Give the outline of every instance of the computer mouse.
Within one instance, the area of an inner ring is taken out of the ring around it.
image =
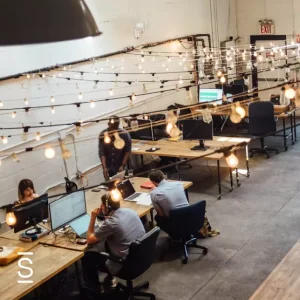
[[[155,151],[157,148],[156,147],[152,147],[152,151]]]

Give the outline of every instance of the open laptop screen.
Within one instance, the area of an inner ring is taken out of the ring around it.
[[[118,184],[117,185],[118,190],[121,192],[123,199],[125,199],[129,197],[130,196],[135,193],[135,190],[133,186],[130,181],[131,180],[126,180]]]

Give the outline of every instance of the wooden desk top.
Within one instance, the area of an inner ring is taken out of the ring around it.
[[[173,157],[196,158],[204,155],[208,155],[202,158],[208,160],[219,160],[225,155],[222,153],[216,153],[209,155],[209,153],[212,153],[216,150],[226,146],[235,145],[239,143],[244,141],[248,143],[252,139],[247,138],[221,137],[214,136],[212,141],[206,141],[205,145],[211,147],[205,151],[194,151],[190,149],[193,147],[199,145],[199,141],[191,141],[183,140],[175,142],[166,139],[162,139],[157,141],[145,141],[133,140],[132,148],[137,147],[140,149],[131,151],[132,154],[149,155],[168,156]],[[152,147],[161,148],[154,152],[148,152],[145,150],[152,148]]]
[[[23,248],[25,252],[29,250],[38,245],[39,241],[30,242],[30,243],[12,239],[4,238],[1,235],[0,240],[0,246],[3,247],[21,247]]]
[[[300,244],[298,241],[297,244],[293,247],[279,264],[256,291],[249,300],[283,300],[287,299],[292,300],[299,300],[300,278]]]
[[[32,260],[32,265],[24,261],[22,265],[32,268],[34,274],[29,279],[33,281],[33,283],[25,283],[27,284],[18,283],[18,281],[23,279],[18,277],[18,271],[21,271],[24,275],[29,273],[29,271],[20,269],[18,265],[18,261],[15,261],[8,265],[0,268],[0,290],[1,300],[8,300],[19,299],[33,290],[72,264],[83,256],[83,252],[71,251],[55,247],[49,247],[41,245],[38,245],[31,249],[32,254],[34,255],[26,256]]]

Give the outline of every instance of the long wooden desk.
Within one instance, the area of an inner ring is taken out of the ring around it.
[[[293,247],[279,264],[272,272],[251,297],[250,300],[297,300],[300,298],[299,294],[300,284],[300,245],[299,240],[296,245]]]
[[[48,280],[77,261],[83,256],[82,252],[68,250],[55,247],[49,247],[41,245],[37,245],[30,249],[33,255],[25,256],[32,260],[32,264],[23,261],[21,265],[30,267],[33,272],[32,276],[25,280],[29,280],[33,282],[29,283],[18,283],[18,280],[24,280],[18,276],[18,271],[21,271],[25,275],[29,274],[29,270],[22,270],[19,266],[17,261],[15,261],[6,266],[0,268],[0,296],[1,300],[8,300],[19,299],[35,289]],[[11,245],[15,241],[10,241]]]
[[[181,158],[197,158],[205,160],[213,160],[217,162],[218,180],[218,188],[219,190],[218,199],[221,199],[222,189],[220,173],[220,160],[224,157],[224,153],[213,153],[214,151],[227,146],[236,145],[242,142],[250,143],[251,139],[249,138],[223,137],[218,137],[214,136],[212,141],[206,141],[205,145],[209,147],[209,149],[205,151],[195,151],[190,149],[193,147],[199,145],[199,141],[190,141],[182,140],[175,142],[171,141],[167,139],[163,139],[156,141],[148,141],[132,140],[132,149],[131,153],[137,155],[152,155],[172,157]],[[246,160],[247,176],[249,177],[250,172],[249,172],[248,149],[246,146]],[[230,177],[231,191],[233,188],[233,184],[232,171],[230,168]],[[153,147],[160,148],[154,152],[148,152],[147,150]],[[237,185],[240,185],[238,174],[236,170],[236,175]]]

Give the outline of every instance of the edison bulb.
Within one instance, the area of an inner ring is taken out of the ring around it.
[[[232,106],[231,109],[232,111],[230,117],[231,122],[236,124],[241,122],[242,118],[241,119],[241,115],[236,112],[235,106]]]
[[[136,98],[135,93],[132,93],[131,99],[133,102]]]
[[[50,100],[53,104],[55,101],[55,99],[52,95]]]
[[[16,111],[12,112],[12,118],[15,118],[16,116],[16,112],[14,112]]]
[[[92,100],[90,100],[90,107],[93,108],[95,107],[95,102]]]
[[[230,155],[226,157],[226,161],[229,167],[233,169],[237,167],[239,162],[238,158],[232,153]]]
[[[13,226],[16,224],[16,220],[17,221],[15,216],[13,212],[8,212],[6,215],[6,222],[8,226]]]
[[[257,58],[261,63],[263,61],[263,57],[260,53],[260,56],[259,54]]]
[[[29,103],[28,99],[24,99],[24,104],[26,105],[30,104]]]
[[[122,139],[120,137],[118,133],[116,133],[114,134],[115,138],[114,145],[115,148],[121,150],[119,149],[123,149],[125,145],[125,141]]]
[[[109,90],[109,95],[112,96],[113,96],[114,93],[112,89]]]
[[[181,75],[178,81],[179,86],[180,85],[183,84],[182,76]]]
[[[111,199],[116,202],[120,201],[122,199],[122,195],[118,189],[117,188],[112,190],[111,191]]]
[[[236,105],[236,112],[242,117],[240,118],[244,118],[246,114],[245,109],[242,107],[241,106],[239,102],[237,102]]]
[[[295,98],[296,94],[295,90],[292,88],[287,88],[285,91],[285,97],[289,99],[291,99]]]
[[[9,143],[8,142],[8,141],[7,137],[2,136],[1,140],[2,138],[2,143],[5,144]]]
[[[78,98],[80,100],[84,99],[83,98],[83,97],[82,93],[79,93]]]
[[[166,129],[167,133],[170,135],[171,130],[172,130],[174,125],[172,124],[174,123],[168,123]]]
[[[225,76],[221,76],[220,81],[223,85],[226,81],[226,80]]]
[[[71,151],[64,146],[63,147],[62,157],[65,159],[69,159],[72,155]]]
[[[3,107],[3,103],[4,102],[0,101],[0,107]]]
[[[55,150],[51,147],[47,147],[45,151],[45,154],[46,158],[51,159],[55,157]]]
[[[202,113],[203,121],[208,124],[212,122],[212,116],[209,110],[207,108],[203,110]]]
[[[217,76],[220,77],[221,77],[223,73],[222,72],[220,69],[217,73]]]
[[[104,143],[109,144],[111,142],[111,138],[110,137],[108,134],[108,132],[104,132]]]
[[[170,131],[169,135],[173,138],[175,138],[179,136],[180,135],[180,131],[176,125],[174,125]]]
[[[52,105],[51,110],[52,114],[55,114],[55,109]]]
[[[37,132],[36,135],[36,141],[40,141],[41,139],[40,132]]]

